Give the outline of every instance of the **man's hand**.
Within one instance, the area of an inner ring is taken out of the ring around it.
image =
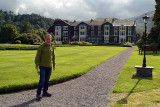
[[[57,69],[55,68],[57,67],[53,66],[53,70]]]
[[[36,70],[38,70],[38,66],[36,66]]]

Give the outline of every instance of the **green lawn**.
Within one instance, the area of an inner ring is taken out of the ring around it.
[[[61,81],[65,81],[65,80],[79,76],[85,73],[96,66],[97,65],[112,57],[116,55],[122,51],[128,49],[128,47],[124,47],[106,46],[79,46],[75,47],[56,47],[55,53],[56,55],[56,70],[52,72],[51,81],[52,84]],[[36,51],[10,50],[6,50],[4,51],[0,51],[0,92],[2,93],[11,91],[19,89],[24,89],[36,87],[39,79],[39,75],[37,73],[35,69],[34,60],[36,53]]]
[[[160,93],[159,95],[160,89],[160,52],[159,50],[157,54],[156,53],[150,52],[147,51],[146,60],[147,61],[146,65],[148,66],[152,66],[154,67],[153,74],[152,72],[153,76],[151,77],[138,77],[134,74],[136,74],[136,70],[133,66],[138,65],[142,66],[143,60],[143,56],[145,55],[139,55],[138,50],[137,48],[132,54],[132,55],[126,64],[119,76],[115,86],[114,87],[113,92],[110,99],[113,99],[112,104],[109,105],[111,106],[115,106],[119,107],[123,106],[132,107],[143,106],[141,107],[151,106],[158,105],[159,102],[160,104]]]

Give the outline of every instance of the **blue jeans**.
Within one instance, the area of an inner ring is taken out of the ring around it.
[[[48,89],[50,76],[51,76],[52,68],[53,67],[47,67],[39,66],[40,72],[40,78],[38,86],[37,94],[40,95],[41,93],[42,87],[43,89],[43,93],[46,93]]]

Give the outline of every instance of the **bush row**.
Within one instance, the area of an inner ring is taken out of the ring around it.
[[[62,42],[53,42],[54,46],[57,47],[66,47],[81,46],[115,46],[128,47],[132,47],[134,44],[127,42],[124,44],[119,44],[115,43],[105,44],[104,43],[94,44],[87,42],[80,42],[74,41],[76,42],[71,42],[67,44],[63,44]],[[36,43],[32,45],[15,44],[0,44],[0,50],[37,50],[39,46],[41,43]]]

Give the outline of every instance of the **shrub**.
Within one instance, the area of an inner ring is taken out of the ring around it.
[[[136,45],[139,47],[137,48],[141,48],[143,44],[143,43],[142,39],[139,39],[136,43]]]
[[[121,46],[126,47],[132,47],[132,43],[128,42],[126,42]]]
[[[37,34],[31,33],[23,33],[22,35],[14,39],[16,40],[14,41],[19,40],[20,40],[22,44],[31,44],[38,43],[42,42],[42,40]]]
[[[21,44],[21,41],[20,40],[16,40],[15,43],[16,44]]]
[[[79,45],[78,41],[73,41],[75,42],[70,42],[71,45]]]

